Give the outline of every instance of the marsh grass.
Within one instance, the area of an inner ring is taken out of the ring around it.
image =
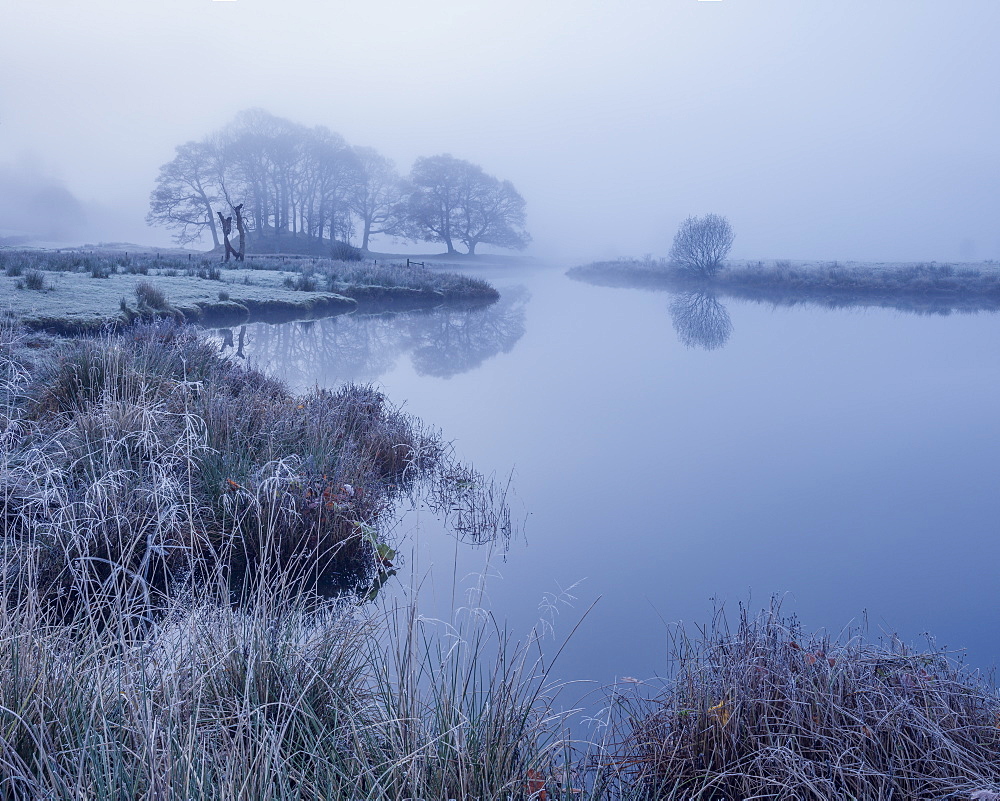
[[[135,286],[134,293],[135,297],[140,309],[148,309],[158,311],[164,311],[169,308],[169,304],[165,292],[161,289],[148,281],[141,281]]]
[[[594,762],[599,782],[621,796],[680,799],[917,799],[970,798],[975,791],[1000,791],[1000,696],[979,674],[965,667],[957,656],[933,647],[913,651],[894,638],[873,643],[861,629],[845,631],[839,638],[804,631],[797,619],[783,617],[775,604],[755,617],[743,609],[733,630],[721,613],[703,630],[674,630],[669,652],[671,670],[662,690],[644,698],[638,690],[620,691],[610,700],[619,740]]]
[[[356,595],[327,593],[320,574],[325,566],[344,572],[351,552],[370,575],[380,570],[379,523],[397,493],[427,468],[452,475],[442,444],[366,386],[294,397],[281,384],[226,362],[188,329],[168,324],[137,326],[125,334],[63,344],[35,363],[25,360],[36,341],[9,324],[0,327],[0,498],[3,529],[0,558],[0,798],[63,798],[479,798],[521,795],[528,771],[543,763],[553,735],[543,691],[547,676],[532,635],[519,645],[485,613],[443,628],[420,617],[414,605],[359,606]]]
[[[39,291],[43,291],[47,289],[49,285],[43,272],[35,269],[28,269],[23,271],[21,280],[17,283],[18,289],[23,289]]]
[[[86,598],[89,586],[118,581],[127,573],[155,608],[181,577],[221,571],[233,593],[244,593],[269,559],[284,567],[300,565],[299,578],[324,595],[363,585],[378,573],[379,530],[399,498],[422,476],[445,482],[454,459],[439,437],[393,407],[380,392],[361,385],[294,395],[281,384],[227,360],[189,328],[163,323],[134,326],[123,334],[69,342],[17,384],[6,387],[10,438],[0,482],[5,533],[29,544],[40,590],[65,612]],[[16,371],[16,361],[8,356],[9,371]]]
[[[406,607],[367,613],[347,603],[317,603],[258,584],[253,605],[238,609],[205,589],[138,632],[121,626],[94,627],[85,617],[68,622],[23,615],[31,605],[5,606],[0,617],[0,759],[6,778],[4,797],[23,799],[58,797],[191,799],[274,799],[525,798],[526,776],[546,763],[555,745],[544,693],[545,673],[529,646],[519,646],[485,619],[442,634]]]

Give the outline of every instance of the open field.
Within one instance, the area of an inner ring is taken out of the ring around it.
[[[701,277],[662,261],[621,260],[612,262],[599,262],[573,268],[567,273],[572,278],[602,285],[669,290],[682,292],[699,291],[717,295],[780,305],[813,304],[831,308],[858,306],[884,307],[919,313],[975,312],[1000,310],[1000,266],[990,263],[965,264],[891,263],[884,264],[821,262],[736,262],[727,264],[713,276]]]
[[[278,321],[331,315],[361,308],[383,310],[425,308],[443,304],[483,304],[495,301],[499,294],[485,282],[461,276],[402,265],[381,265],[335,262],[329,260],[265,257],[248,260],[238,269],[229,269],[211,260],[149,254],[95,254],[0,250],[0,308],[31,328],[66,334],[91,332],[139,318],[166,317],[215,325],[230,325],[251,320]],[[150,285],[162,295],[162,302],[153,303],[135,293],[140,284]]]

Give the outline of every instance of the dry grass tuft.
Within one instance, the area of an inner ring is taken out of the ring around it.
[[[823,634],[808,634],[795,619],[782,619],[778,604],[753,618],[743,610],[734,632],[721,616],[694,637],[680,630],[673,641],[671,678],[662,693],[647,701],[618,699],[622,737],[602,769],[612,784],[648,798],[732,799],[913,799],[968,798],[972,792],[1000,790],[1000,696],[979,675],[965,668],[954,656],[939,650],[913,651],[894,638],[887,643],[871,644],[856,630],[838,642]]]

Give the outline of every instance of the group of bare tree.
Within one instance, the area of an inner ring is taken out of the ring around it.
[[[297,240],[319,253],[333,242],[357,242],[367,252],[373,235],[384,234],[412,240],[443,243],[452,254],[460,243],[472,254],[480,243],[520,249],[531,239],[525,230],[525,201],[511,183],[489,175],[478,166],[446,154],[418,159],[409,178],[400,177],[391,161],[370,147],[350,147],[342,137],[324,127],[309,128],[256,108],[242,112],[228,126],[204,139],[179,146],[173,159],[162,166],[151,196],[147,222],[171,228],[178,244],[193,243],[208,234],[216,248],[224,246],[219,224],[226,218],[218,212],[233,210],[240,204],[247,233],[257,250],[280,250]]]

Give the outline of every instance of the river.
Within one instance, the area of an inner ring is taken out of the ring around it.
[[[374,382],[407,411],[442,429],[461,457],[502,480],[513,471],[512,507],[521,529],[507,551],[457,544],[425,510],[407,513],[400,524],[403,586],[419,585],[423,613],[444,618],[486,574],[484,595],[471,600],[488,607],[517,634],[542,620],[553,652],[583,617],[560,659],[559,676],[606,684],[624,676],[646,678],[664,673],[668,623],[708,621],[714,606],[761,608],[774,595],[810,629],[825,627],[834,633],[865,620],[872,636],[892,632],[920,646],[927,631],[949,649],[966,649],[970,663],[987,668],[1000,661],[1000,492],[1000,340],[997,314],[923,316],[882,309],[830,310],[813,306],[775,307],[740,301],[692,301],[663,292],[595,286],[566,278],[564,267],[494,266],[469,271],[494,283],[504,298],[489,309],[338,318],[245,329],[244,354],[300,389],[350,380]]]

